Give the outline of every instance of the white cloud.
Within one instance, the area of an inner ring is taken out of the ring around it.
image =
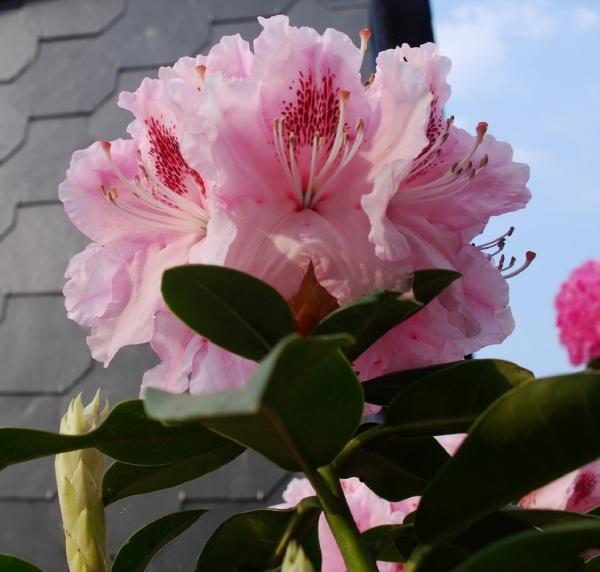
[[[584,7],[576,7],[573,12],[573,16],[575,24],[575,28],[578,30],[582,30],[593,27],[597,26],[600,22],[600,13],[599,11]]]
[[[507,81],[508,77],[503,65],[507,62],[510,43],[514,41],[514,37],[533,39],[543,38],[554,32],[559,27],[558,9],[554,2],[547,0],[530,0],[518,2],[514,0],[496,0],[485,4],[465,3],[455,7],[450,19],[434,21],[436,40],[440,44],[442,53],[451,58],[454,64],[451,83],[463,92],[467,91],[494,91]]]

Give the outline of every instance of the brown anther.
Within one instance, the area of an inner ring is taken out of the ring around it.
[[[149,181],[150,180],[147,172],[144,166],[140,164],[138,166],[139,169],[142,173],[147,181]]]
[[[478,168],[480,169],[484,167],[488,164],[489,160],[489,158],[487,154],[486,153],[480,161]]]
[[[115,199],[119,198],[118,197],[118,192],[116,186],[113,186],[111,189],[111,191]]]
[[[459,164],[459,162],[455,162],[451,167],[450,172],[453,173],[454,173],[457,168]]]
[[[100,184],[100,189],[102,194],[106,197],[107,195],[107,193],[105,188],[103,184]]]
[[[469,172],[468,177],[469,179],[473,179],[476,173],[476,170],[473,168],[471,168]]]
[[[511,226],[508,231],[506,235],[507,236],[509,237],[510,236],[514,233],[515,229],[515,227]]]
[[[362,117],[358,117],[357,120],[355,127],[355,130],[358,131],[364,128],[364,121]]]
[[[297,148],[296,147],[296,137],[294,132],[290,132],[289,137],[289,141],[292,148],[293,149]]]
[[[195,68],[198,78],[204,81],[205,77],[206,70],[206,66],[204,65],[199,65],[195,67]]]
[[[279,120],[276,118],[274,118],[273,121],[273,126],[276,131],[278,131],[279,125]]]
[[[344,147],[348,142],[349,140],[349,136],[347,132],[346,131],[343,135],[343,143]]]
[[[505,258],[505,256],[506,255],[502,254],[499,261],[497,268],[498,270],[502,270],[504,264]]]
[[[326,137],[320,137],[319,140],[319,146],[324,146],[326,141],[325,138]]]
[[[350,92],[346,90],[340,90],[342,89],[338,90],[338,99],[339,97],[341,103],[346,105],[348,101],[350,96]]]
[[[319,140],[320,136],[320,132],[316,131],[315,132],[313,137],[317,139],[317,141]]]
[[[363,83],[364,87],[368,88],[372,84],[375,79],[375,74],[373,73],[371,73],[370,77]]]
[[[138,148],[136,152],[136,154],[138,161],[142,161],[142,157],[141,150]]]

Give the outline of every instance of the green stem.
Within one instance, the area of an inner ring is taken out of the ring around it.
[[[378,572],[377,566],[369,548],[359,531],[348,507],[339,479],[330,466],[326,466],[315,470],[305,468],[305,473],[315,490],[323,508],[328,523],[347,567],[347,572]]]
[[[404,568],[404,572],[418,572],[418,571],[426,556],[432,551],[433,547],[428,545],[419,545],[413,552],[410,557]]]

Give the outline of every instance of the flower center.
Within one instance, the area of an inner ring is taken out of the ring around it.
[[[168,134],[165,129],[158,129],[153,123],[149,132],[151,145],[149,154],[153,157],[155,169],[151,168],[142,158],[141,150],[137,150],[138,168],[144,179],[136,174],[133,181],[127,179],[116,164],[111,154],[111,144],[107,141],[102,142],[102,147],[114,172],[132,195],[120,196],[115,185],[107,190],[102,183],[99,188],[114,209],[123,217],[139,224],[150,227],[205,235],[209,216],[204,204],[206,193],[204,182],[198,173],[187,164],[181,155],[176,137],[164,138]],[[198,201],[190,200],[190,189],[195,190]]]
[[[358,117],[353,138],[349,135],[346,124],[346,111],[350,92],[338,89],[337,95],[338,105],[334,107],[334,101],[325,100],[323,110],[312,107],[300,115],[302,122],[295,121],[299,113],[284,113],[282,117],[273,119],[273,137],[276,154],[285,174],[294,197],[300,208],[313,208],[317,202],[335,179],[354,157],[364,137],[364,120]],[[323,131],[307,129],[321,111],[325,120]]]

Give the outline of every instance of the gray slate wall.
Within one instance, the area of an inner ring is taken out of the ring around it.
[[[19,8],[0,8],[0,425],[56,430],[69,401],[81,391],[87,403],[99,386],[111,403],[137,396],[142,374],[157,362],[153,352],[146,346],[123,348],[107,370],[92,360],[85,342],[86,331],[67,319],[61,292],[67,262],[89,242],[68,220],[57,197],[57,186],[63,179],[72,153],[96,140],[126,137],[125,127],[133,118],[115,105],[120,90],[134,91],[145,76],[156,77],[158,66],[171,64],[181,56],[207,52],[223,35],[239,33],[249,42],[261,31],[255,16],[286,13],[294,26],[310,25],[322,32],[328,27],[338,28],[357,40],[358,31],[368,25],[368,0],[41,0],[25,3]],[[289,475],[248,451],[229,466],[177,489],[118,502],[108,508],[111,550],[113,554],[136,528],[170,511],[203,507],[212,510],[154,560],[151,571],[192,570],[200,546],[218,523],[232,513],[279,502]],[[51,458],[7,468],[0,475],[0,551],[25,557],[46,572],[65,572],[63,540]]]

